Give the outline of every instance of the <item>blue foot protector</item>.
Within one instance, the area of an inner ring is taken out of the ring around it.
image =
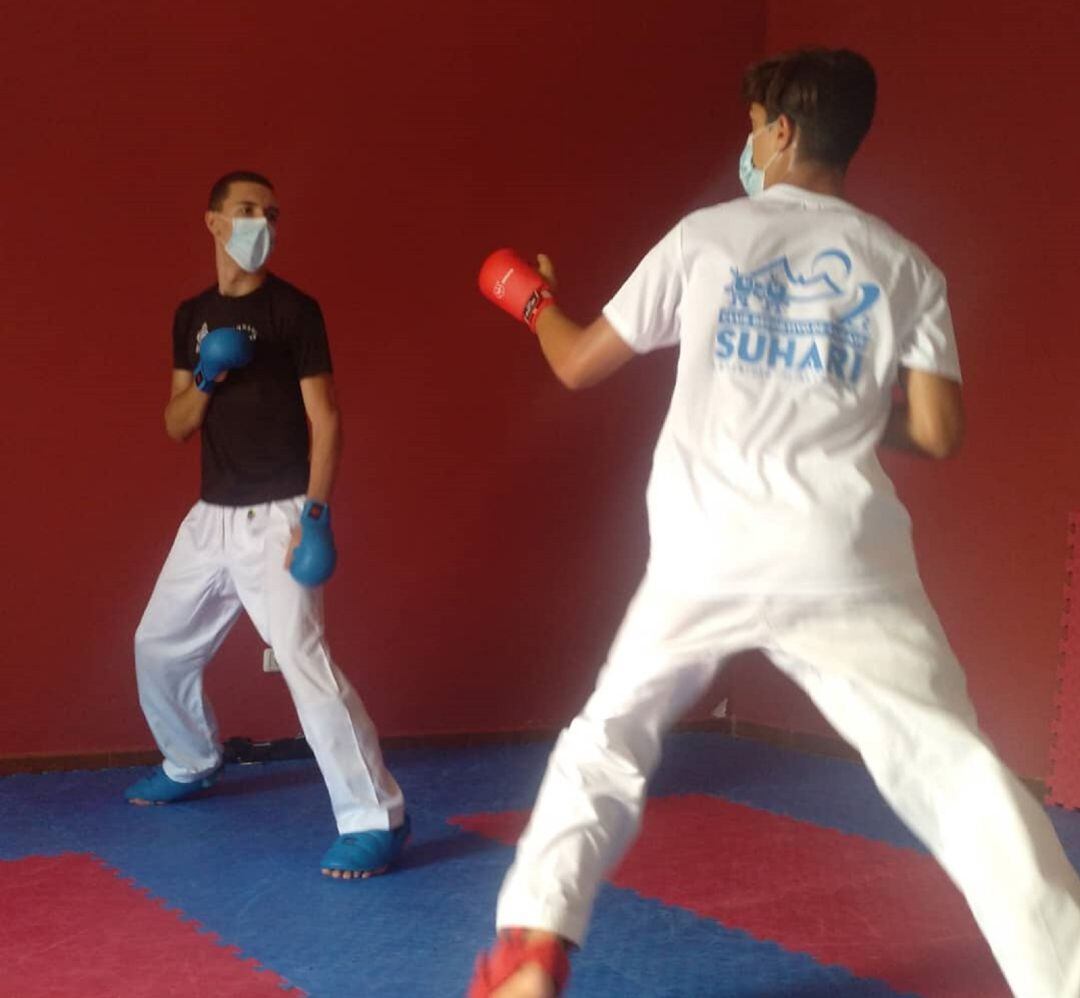
[[[190,782],[177,782],[168,777],[160,765],[150,775],[139,780],[127,788],[124,796],[129,802],[142,801],[157,804],[175,802],[189,797],[213,785],[221,775],[223,764],[219,764],[217,768],[205,776]]]
[[[373,875],[383,872],[397,860],[410,834],[411,823],[407,814],[402,825],[389,831],[376,830],[340,835],[322,858],[321,869]]]

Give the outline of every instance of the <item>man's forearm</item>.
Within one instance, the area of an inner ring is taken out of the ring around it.
[[[565,387],[575,390],[591,387],[607,378],[634,356],[634,352],[620,337],[603,315],[586,327],[580,326],[553,305],[543,311],[537,321],[537,333],[542,350],[552,370]]]
[[[188,387],[174,395],[167,404],[164,415],[166,432],[169,437],[178,442],[183,442],[202,425],[210,400],[210,395],[200,390],[192,383]]]
[[[881,440],[881,444],[892,449],[913,453],[922,454],[921,450],[910,437],[908,426],[908,413],[906,403],[902,402],[894,402],[890,411],[888,420]]]
[[[324,416],[312,424],[311,443],[310,470],[307,498],[322,502],[329,502],[336,476],[342,448],[342,430],[340,414],[335,411],[333,414]]]
[[[906,402],[894,402],[884,432],[881,436],[881,444],[894,450],[902,450],[906,453],[939,460],[951,456],[955,450],[959,440],[943,432],[935,432],[919,426],[913,418],[912,412]]]
[[[583,328],[564,314],[559,307],[553,304],[544,309],[537,319],[536,331],[542,351],[551,369],[559,379],[565,383],[568,372],[572,370],[575,353],[579,346]]]
[[[960,447],[964,430],[964,415],[959,383],[953,379],[923,370],[901,368],[885,430],[880,441],[883,445],[925,457],[940,459],[951,457]]]

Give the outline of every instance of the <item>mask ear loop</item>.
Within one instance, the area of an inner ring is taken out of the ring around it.
[[[775,121],[765,123],[759,128],[755,130],[751,133],[751,141],[763,132],[774,126],[779,118],[773,120]],[[765,179],[765,175],[773,162],[774,162],[779,151],[775,151],[768,161],[761,169],[763,180]]]
[[[762,172],[763,188],[767,177],[767,171],[781,154],[782,150],[777,149],[766,164],[762,168]],[[759,132],[776,124],[779,120],[779,115],[773,122],[769,122],[753,133],[754,136]],[[797,144],[793,141],[789,147],[793,155]]]

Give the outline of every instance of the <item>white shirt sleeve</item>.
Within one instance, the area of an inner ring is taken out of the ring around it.
[[[663,237],[642,260],[620,289],[603,309],[603,313],[620,337],[638,354],[678,344],[680,331],[679,310],[685,284],[682,261],[682,236],[680,223]]]
[[[929,372],[960,382],[961,376],[958,353],[951,315],[946,296],[946,282],[941,272],[929,264],[927,270],[921,274],[913,325],[901,345],[899,363],[905,367]]]

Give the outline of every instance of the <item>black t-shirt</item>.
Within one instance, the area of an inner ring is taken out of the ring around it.
[[[332,371],[324,320],[317,301],[281,279],[269,274],[262,287],[243,297],[223,297],[215,286],[181,303],[176,312],[173,333],[173,362],[176,369],[193,370],[198,361],[198,344],[208,331],[227,325],[248,333],[253,342],[253,359],[247,366],[229,371],[225,381],[215,386],[202,427],[202,499],[209,503],[233,506],[261,503],[303,494],[308,486],[310,445],[308,427],[299,381],[303,378]]]

